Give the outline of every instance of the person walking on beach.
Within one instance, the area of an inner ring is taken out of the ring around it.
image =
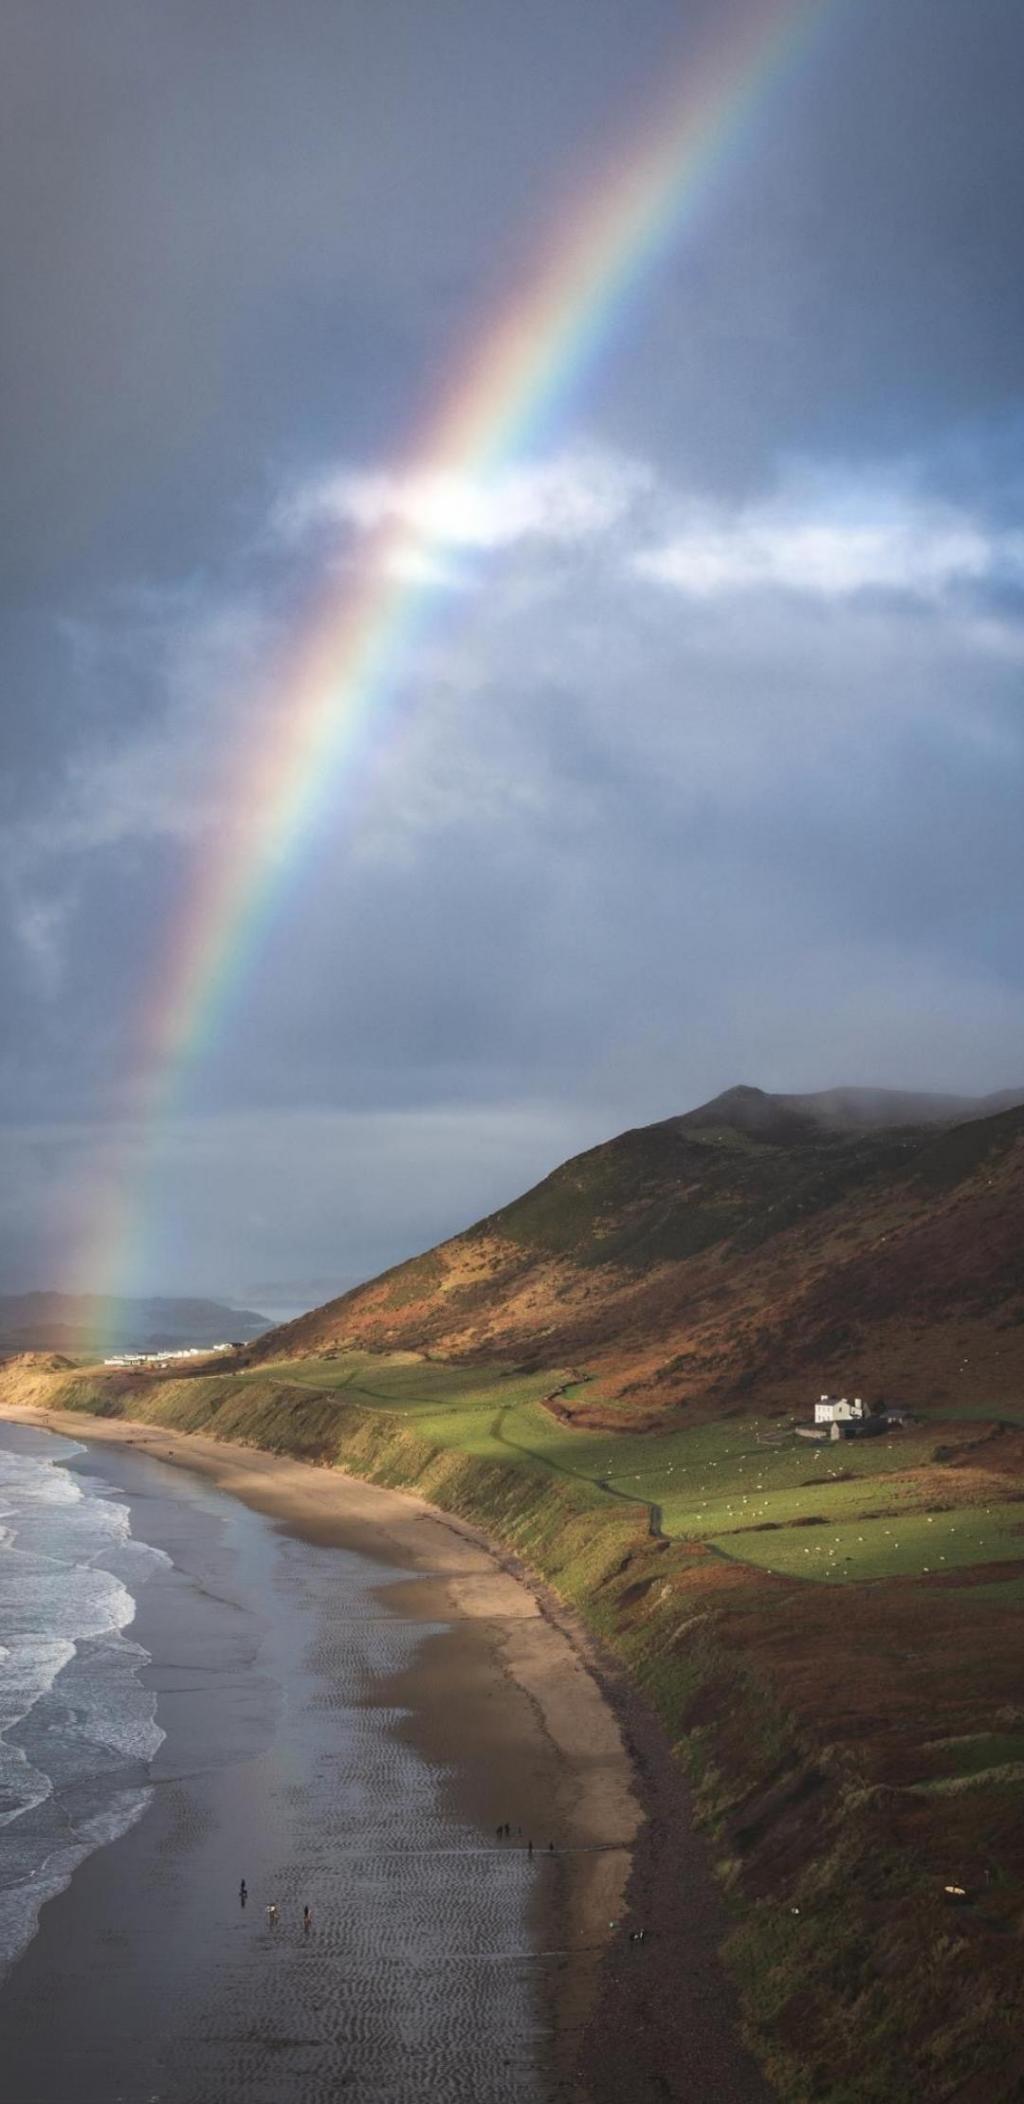
[[[276,1927],[278,1918],[278,1910],[276,1904],[272,1903],[268,1903],[266,1911],[268,1926],[272,1929]]]
[[[239,1896],[240,1904],[243,1909],[246,1906],[248,1894],[246,1880],[242,1878],[239,1889]]]
[[[311,1910],[307,1903],[303,1908],[303,1928],[304,1934],[308,1935],[310,1931],[312,1919]]]

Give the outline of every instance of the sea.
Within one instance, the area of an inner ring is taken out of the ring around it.
[[[370,2104],[544,2104],[551,2095],[551,2000],[564,1958],[545,1930],[560,1872],[556,1861],[497,1845],[454,1766],[421,1753],[416,1705],[439,1701],[423,1647],[447,1642],[445,1627],[416,1614],[407,1573],[351,1549],[299,1538],[160,1453],[153,1434],[145,1447],[99,1447],[23,1424],[0,1423],[0,2089],[13,2104],[246,2104],[324,2104],[340,2096]]]
[[[144,1686],[141,1673],[150,1655],[131,1635],[139,1587],[169,1559],[164,1551],[134,1539],[127,1503],[100,1475],[78,1475],[67,1465],[86,1450],[74,1441],[20,1426],[0,1426],[0,1976],[11,1965],[35,1933],[41,1906],[66,1886],[78,1865],[94,1850],[116,1839],[140,1817],[150,1799],[149,1764],[165,1737],[156,1717],[156,1694]]]

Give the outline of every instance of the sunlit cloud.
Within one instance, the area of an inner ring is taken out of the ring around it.
[[[899,487],[838,478],[827,487],[820,476],[799,481],[774,496],[733,509],[683,501],[667,537],[632,557],[634,572],[700,600],[734,594],[781,592],[829,601],[865,593],[899,594],[932,601],[963,588],[1024,582],[1024,534],[1000,534],[965,510],[927,500]]]
[[[387,526],[403,527],[426,562],[436,550],[499,550],[520,542],[578,544],[605,534],[620,524],[653,485],[652,471],[642,463],[597,450],[566,454],[541,463],[512,467],[483,478],[443,470],[402,476],[385,471],[327,473],[290,492],[275,508],[275,522],[280,533],[289,541],[331,524],[366,534]]]
[[[381,762],[378,777],[420,834],[459,807],[542,807],[552,790],[541,761],[481,750],[480,697],[490,695],[486,721],[520,720],[525,690],[558,697],[540,712],[555,736],[571,693],[577,721],[632,767],[674,767],[721,782],[724,694],[747,711],[753,680],[778,690],[772,721],[787,720],[811,667],[816,719],[826,690],[840,714],[857,691],[888,691],[897,677],[907,708],[924,681],[929,711],[939,706],[941,664],[989,661],[995,675],[1020,663],[1024,638],[1013,595],[988,588],[1024,581],[1024,535],[999,532],[967,509],[924,498],[895,466],[852,474],[828,463],[790,468],[775,491],[727,509],[671,483],[643,459],[591,446],[480,480],[327,469],[271,499],[250,543],[255,556],[225,578],[133,589],[60,624],[71,678],[87,717],[100,694],[145,696],[146,708],[126,710],[120,734],[89,741],[65,758],[46,807],[14,821],[4,854],[24,908],[15,927],[38,986],[52,986],[63,935],[52,882],[39,874],[53,860],[150,838],[189,842],[219,823],[237,740],[256,736],[277,692],[265,671],[287,639],[287,622],[275,606],[268,548],[285,575],[296,558],[343,594],[355,535],[397,525],[388,558],[411,589],[465,590],[485,574],[471,614],[420,643],[416,676],[431,702],[402,735],[417,764],[407,791],[401,756]],[[893,596],[914,597],[923,614],[914,643],[892,625]],[[728,752],[753,760],[758,741],[751,728]],[[738,628],[728,602],[745,593],[751,609]],[[822,603],[836,608],[827,636],[816,615]],[[685,625],[675,617],[674,598],[686,603]]]

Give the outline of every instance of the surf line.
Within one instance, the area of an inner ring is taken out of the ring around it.
[[[203,837],[129,1039],[108,1142],[101,1146],[73,1232],[75,1287],[105,1298],[141,1282],[160,1210],[160,1143],[171,1119],[183,1110],[187,1083],[208,1053],[319,821],[336,806],[362,751],[387,718],[387,701],[444,590],[444,522],[434,525],[389,517],[369,531],[318,599],[254,703],[249,748],[233,758],[223,786],[222,819]],[[712,37],[680,65],[676,78],[593,176],[569,191],[533,259],[464,350],[393,474],[394,484],[444,491],[445,477],[483,485],[545,439],[631,311],[635,297],[696,216],[716,177],[739,155],[763,104],[809,53],[823,24],[845,8],[846,0],[745,0],[731,25],[718,16]]]

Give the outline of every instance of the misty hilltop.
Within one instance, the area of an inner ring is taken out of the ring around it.
[[[587,1410],[601,1412],[621,1397],[645,1412],[733,1407],[750,1394],[787,1405],[833,1383],[922,1404],[954,1397],[963,1365],[993,1403],[1024,1374],[1024,1089],[978,1099],[844,1088],[808,1095],[772,1095],[745,1085],[683,1115],[629,1131],[566,1162],[533,1189],[455,1237],[259,1340],[251,1356],[260,1359],[328,1352],[345,1346],[423,1350],[458,1359],[502,1359],[526,1366],[570,1365],[589,1377]]]
[[[981,1097],[877,1088],[844,1087],[808,1094],[769,1094],[756,1087],[738,1085],[669,1123],[684,1129],[731,1126],[755,1136],[779,1138],[788,1133],[819,1131],[836,1133],[908,1126],[963,1123],[985,1118],[1024,1104],[1024,1090],[1004,1090]]]

